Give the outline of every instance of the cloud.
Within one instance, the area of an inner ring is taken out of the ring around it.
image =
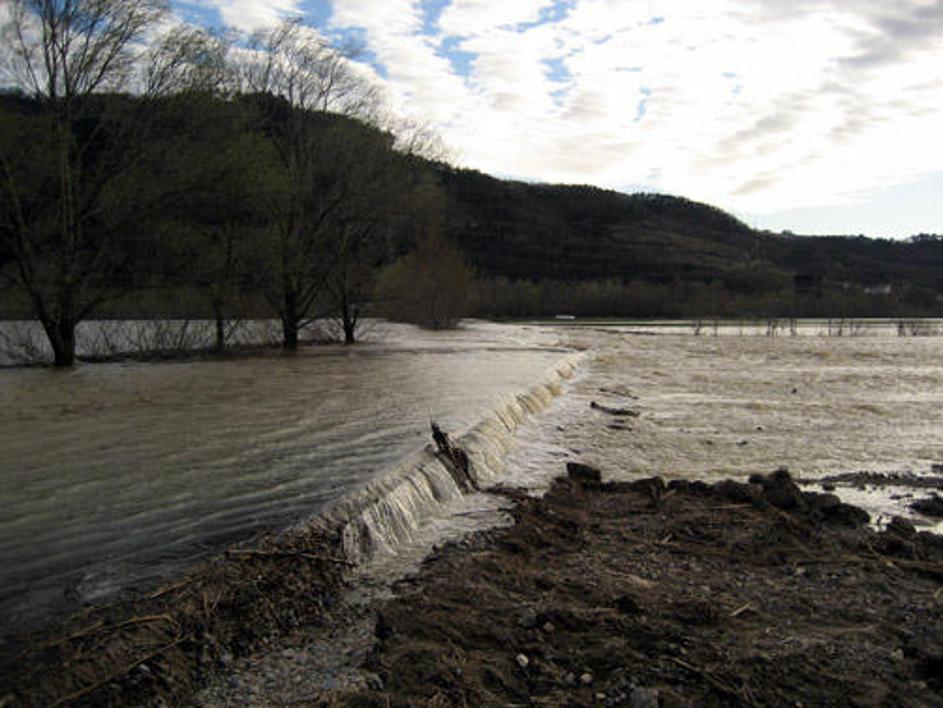
[[[638,185],[706,200],[735,211],[779,211],[823,204],[849,204],[878,187],[910,181],[943,169],[943,161],[931,147],[943,120],[943,0],[776,0],[717,0],[709,5],[648,0],[522,0],[502,3],[489,0],[331,0],[330,31],[356,31],[385,76],[382,80],[395,112],[429,120],[465,165],[489,172],[534,180],[592,183],[604,186]],[[312,8],[292,0],[202,0],[214,3],[231,23],[259,24],[285,13]]]
[[[301,0],[196,0],[195,2],[183,3],[195,8],[208,8],[218,11],[221,22],[224,26],[244,32],[253,32],[267,29],[274,26],[285,17],[302,14]]]

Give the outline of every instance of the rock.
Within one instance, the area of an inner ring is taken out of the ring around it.
[[[526,669],[530,662],[527,656],[523,654],[518,654],[516,657],[516,662],[521,669]]]
[[[629,698],[629,705],[633,708],[658,708],[658,689],[637,687],[632,689]]]
[[[594,678],[591,672],[585,672],[580,675],[579,680],[581,684],[585,685],[589,685],[593,683]]]
[[[532,608],[528,608],[519,614],[517,621],[517,625],[523,628],[528,629],[534,628],[537,625],[538,619],[537,611]]]
[[[926,498],[915,501],[910,505],[911,509],[926,516],[937,517],[943,517],[943,498],[936,494],[932,494],[931,496]]]
[[[667,489],[664,481],[661,477],[655,476],[637,480],[629,483],[628,488],[632,490],[646,495],[652,497],[658,497]]]
[[[759,475],[752,475],[748,481],[761,485],[763,489],[763,498],[772,505],[780,509],[787,510],[801,508],[804,504],[802,492],[792,479],[786,467],[781,467],[769,475],[765,476]]]
[[[641,613],[641,608],[633,597],[627,593],[617,598],[614,603],[615,607],[625,614],[634,615]]]
[[[862,509],[845,503],[839,503],[838,505],[825,510],[823,512],[824,517],[830,521],[854,528],[866,524],[870,523],[870,515]]]
[[[839,497],[833,494],[808,492],[803,495],[805,500],[813,510],[825,512],[836,507],[841,504]]]
[[[606,700],[606,694],[602,692],[595,693],[595,697],[597,701],[602,702]]]
[[[899,516],[894,516],[885,528],[886,532],[903,538],[910,538],[916,535],[916,527],[908,520]]]
[[[714,490],[724,498],[736,503],[747,503],[753,501],[758,495],[758,491],[755,485],[748,485],[736,482],[732,480],[724,480],[714,484]]]
[[[582,482],[601,482],[601,473],[598,469],[582,463],[574,462],[568,462],[566,466],[567,470],[567,474],[570,479]]]

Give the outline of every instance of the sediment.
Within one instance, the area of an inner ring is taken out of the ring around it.
[[[657,478],[630,483],[598,483],[582,469],[575,479],[559,479],[539,500],[508,489],[504,493],[515,501],[515,525],[439,551],[426,562],[420,574],[397,585],[399,597],[379,606],[375,645],[366,667],[381,678],[382,688],[310,697],[311,705],[405,706],[426,705],[676,706],[729,705],[943,705],[943,540],[896,518],[880,533],[868,527],[866,514],[826,494],[802,493],[785,471],[741,483],[664,482]]]

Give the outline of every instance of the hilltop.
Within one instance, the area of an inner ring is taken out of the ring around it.
[[[752,300],[756,306],[763,297],[797,298],[808,311],[810,302],[841,298],[844,306],[855,300],[855,314],[884,314],[904,306],[918,312],[938,309],[943,286],[943,239],[926,235],[906,241],[872,239],[861,236],[801,236],[756,230],[718,208],[679,197],[660,194],[627,194],[586,186],[535,184],[502,180],[478,172],[441,167],[438,172],[449,197],[449,230],[480,274],[512,280],[581,282],[590,281],[632,281],[695,290],[711,286],[725,297]]]

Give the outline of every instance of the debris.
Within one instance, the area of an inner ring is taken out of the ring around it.
[[[638,417],[641,413],[637,410],[629,408],[618,408],[605,405],[592,401],[590,405],[591,408],[615,416],[621,416]]]

